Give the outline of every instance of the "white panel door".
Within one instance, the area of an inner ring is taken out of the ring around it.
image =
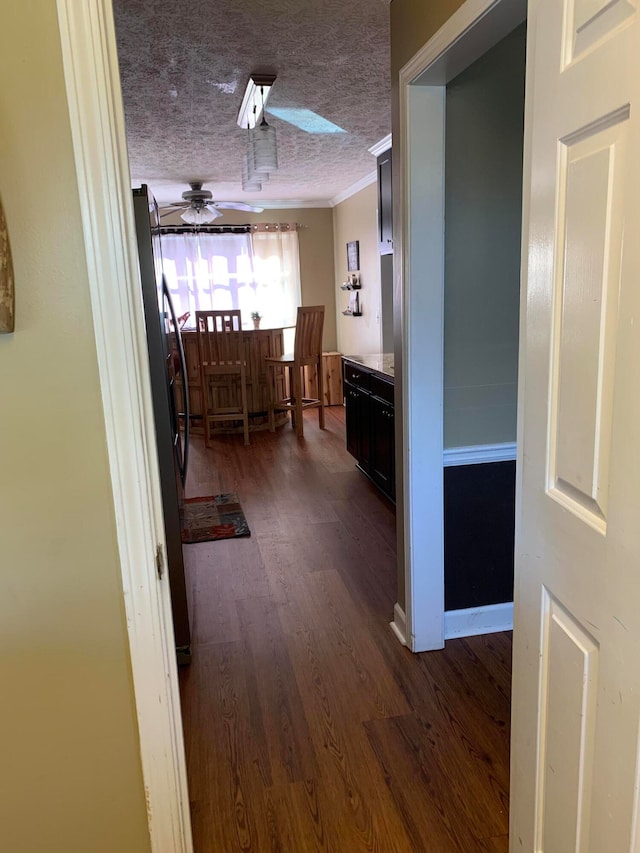
[[[524,323],[521,346],[521,380],[513,706],[511,851],[638,853],[638,743],[640,700],[640,23],[637,0],[532,0],[529,18],[527,145],[529,208],[525,210],[527,258],[523,278]]]

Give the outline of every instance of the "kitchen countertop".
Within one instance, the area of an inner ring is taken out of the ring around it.
[[[394,378],[394,353],[377,353],[366,355],[347,355],[343,356],[344,360],[360,365],[389,378]]]

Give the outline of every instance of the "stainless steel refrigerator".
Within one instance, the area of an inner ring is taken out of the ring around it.
[[[181,519],[189,452],[189,402],[188,379],[181,334],[163,271],[159,213],[157,203],[145,184],[139,189],[133,189],[134,206],[153,402],[167,550],[166,558],[171,595],[174,630],[178,662],[184,665],[190,661],[191,645],[189,607],[181,538]],[[181,381],[183,411],[179,410],[176,380],[179,375]],[[184,429],[180,429],[181,418]]]

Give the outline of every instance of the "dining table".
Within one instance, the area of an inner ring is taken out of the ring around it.
[[[247,393],[250,430],[268,429],[268,405],[271,393],[265,357],[279,357],[292,348],[295,326],[279,326],[277,327],[243,328],[243,339],[246,352],[247,380]],[[183,328],[181,332],[184,350],[189,390],[190,414],[190,427],[195,434],[203,433],[203,406],[197,335],[196,329]],[[219,406],[235,406],[239,401],[240,387],[233,377],[221,377],[216,392]],[[242,423],[230,421],[216,424],[216,430],[222,433],[242,432]],[[276,393],[279,399],[286,396],[285,375],[276,373]],[[183,385],[180,375],[176,379],[178,405],[183,412]],[[288,419],[288,412],[276,412],[276,426],[282,426]]]

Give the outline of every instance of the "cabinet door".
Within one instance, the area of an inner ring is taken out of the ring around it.
[[[371,441],[370,396],[369,394],[345,382],[346,426],[346,441],[347,451],[356,458],[361,468],[368,473],[370,469]]]
[[[359,458],[359,432],[358,391],[348,383],[344,382],[345,409],[346,433],[346,447],[348,452],[357,459]]]
[[[392,185],[391,158],[391,149],[379,156],[377,161],[378,181],[378,207],[379,229],[379,254],[388,254],[393,252]]]
[[[395,494],[394,453],[394,408],[386,402],[376,397],[370,397],[371,415],[371,476],[384,492],[393,498]]]
[[[359,449],[358,462],[363,471],[370,474],[371,468],[371,403],[371,395],[362,391],[357,391],[357,397],[359,428]]]

